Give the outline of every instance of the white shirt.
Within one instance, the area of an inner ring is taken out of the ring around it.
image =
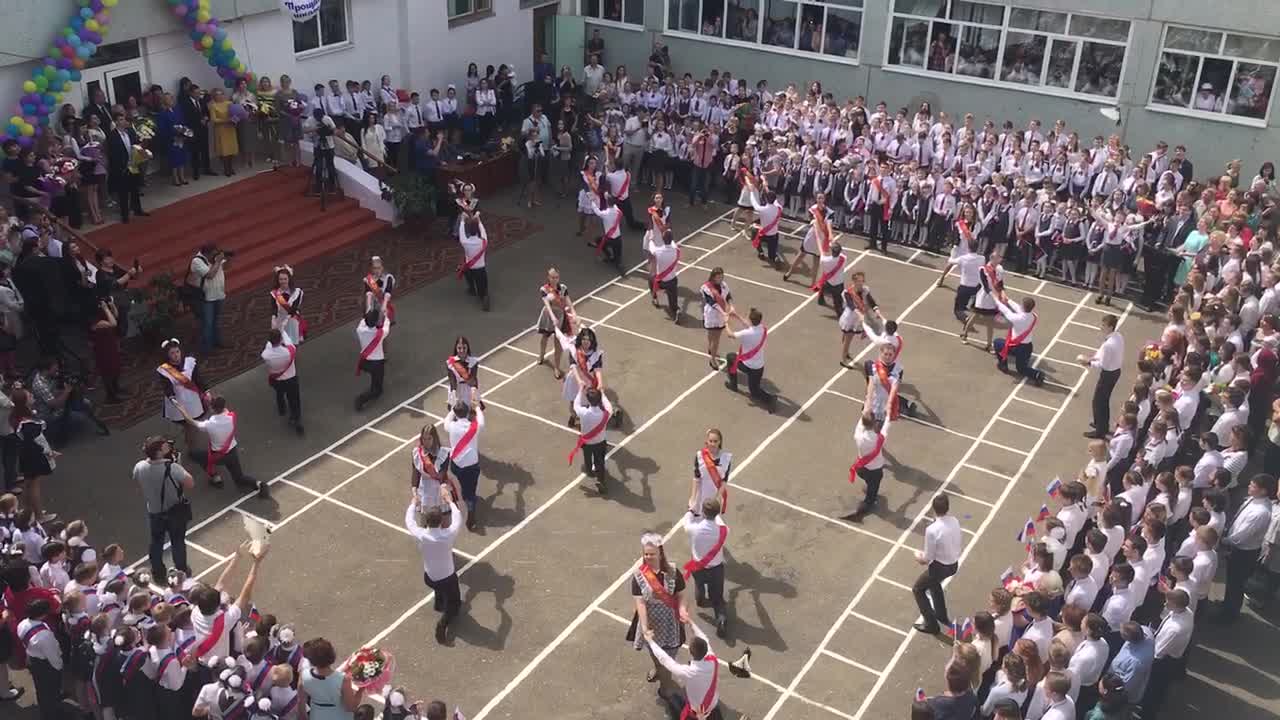
[[[1095,554],[1087,550],[1083,553],[1092,561],[1092,569],[1090,575],[1095,583],[1098,591],[1104,586],[1111,567],[1111,556],[1107,555],[1104,548],[1103,553]]]
[[[1032,337],[1030,331],[1036,322],[1036,315],[1032,312],[1024,312],[1019,308],[996,300],[996,307],[1011,324],[1013,338],[1022,338],[1019,344],[1030,347],[1032,343]]]
[[[765,352],[762,344],[764,340],[764,327],[762,323],[745,329],[733,332],[733,336],[740,341],[739,356],[757,347],[761,348],[755,354],[740,361],[741,365],[754,370],[758,370],[764,367]]]
[[[860,420],[853,431],[859,459],[865,457],[874,452],[880,435],[884,436],[887,443],[887,436],[891,423],[885,423],[880,433],[876,433],[866,426]],[[866,462],[863,467],[868,470],[876,470],[884,467],[883,445],[880,452]]]
[[[405,527],[418,543],[419,549],[423,559],[423,567],[427,577],[434,581],[442,580],[454,574],[455,569],[452,546],[462,525],[462,514],[455,503],[450,502],[450,525],[446,528],[423,528],[418,524],[414,504],[407,505],[405,520]]]
[[[719,515],[713,522],[703,517],[695,516],[691,510],[684,516],[684,528],[689,537],[693,559],[700,561],[714,548],[719,538],[720,528],[725,527],[723,520]],[[723,546],[705,566],[709,568],[723,564]]]
[[[181,690],[187,673],[176,655],[166,663],[162,672],[160,664],[165,658],[174,652],[174,648],[161,648],[153,646],[148,648],[149,656],[143,671],[161,687],[167,690],[176,691]]]
[[[1271,503],[1268,499],[1250,497],[1240,508],[1231,523],[1224,539],[1233,548],[1244,550],[1258,550],[1261,546],[1271,520]]]
[[[1078,681],[1079,687],[1096,685],[1106,667],[1109,653],[1109,647],[1104,639],[1085,639],[1076,648],[1071,657],[1068,667]]]
[[[238,443],[235,437],[235,423],[229,412],[225,412],[211,415],[208,419],[195,421],[196,426],[208,434],[211,448],[224,452],[235,448]]]
[[[276,380],[287,380],[297,376],[296,363],[291,358],[289,348],[294,347],[292,339],[286,334],[282,332],[282,343],[277,346],[267,342],[261,354],[268,375],[276,376]]]
[[[957,267],[959,271],[960,285],[970,288],[980,286],[980,270],[985,261],[984,257],[980,254],[974,253],[967,253],[956,258],[952,261]]]
[[[679,664],[654,642],[650,640],[649,644],[654,656],[658,659],[677,681],[684,685],[686,698],[691,705],[700,706],[706,697],[717,672],[717,662],[706,658],[702,660],[692,660],[686,665]],[[718,688],[703,709],[708,712],[718,706],[719,696]],[[696,623],[689,623],[695,635],[707,641],[706,637]],[[708,643],[708,655],[712,654],[709,641]]]
[[[1130,591],[1133,584],[1124,588],[1113,588],[1113,593],[1104,604],[1100,614],[1112,630],[1118,630],[1122,624],[1130,619],[1134,608],[1132,595]],[[1135,577],[1135,585],[1137,580]]]
[[[1188,610],[1184,609],[1168,614],[1161,622],[1155,636],[1155,658],[1181,658],[1187,649],[1192,633],[1194,621],[1192,613]]]
[[[1057,514],[1057,519],[1063,522],[1064,529],[1063,544],[1068,548],[1073,546],[1080,532],[1083,528],[1087,520],[1087,514],[1084,508],[1076,502],[1061,508]]]
[[[1033,641],[1036,645],[1042,662],[1047,662],[1049,655],[1049,647],[1054,634],[1052,619],[1046,616],[1032,622],[1025,631],[1023,638]]]
[[[63,563],[59,563],[45,562],[39,571],[40,578],[44,587],[60,591],[72,580]]]
[[[1052,707],[1047,696],[1046,680],[1042,679],[1035,687],[1024,720],[1041,720],[1052,717],[1060,717],[1064,720],[1074,720],[1075,716],[1073,703],[1073,699],[1078,693],[1080,685],[1078,679],[1070,670],[1069,668],[1059,671],[1071,679],[1071,686],[1065,701],[1057,705],[1058,708],[1071,708],[1070,714],[1054,716],[1049,714]]]
[[[1218,450],[1207,450],[1199,458],[1194,468],[1193,487],[1203,489],[1211,487],[1214,472],[1223,466],[1223,456]]]
[[[612,413],[613,409],[608,398],[602,394],[602,405],[598,407],[590,405],[582,394],[579,394],[574,403],[574,410],[580,421],[581,433],[585,441],[584,445],[593,445],[606,441],[606,433],[603,428],[593,436],[586,435],[600,426],[606,412]]]
[[[1075,704],[1071,697],[1066,697],[1061,701],[1046,708],[1038,720],[1074,720],[1076,716]],[[1029,714],[1024,720],[1033,720],[1032,716]]]
[[[936,562],[943,565],[950,565],[958,563],[963,549],[963,537],[958,521],[953,515],[947,514],[936,519],[927,527],[925,535],[925,548],[923,552],[923,557],[926,564]]]
[[[1020,691],[1015,691],[1009,682],[1003,670],[998,670],[995,683],[991,688],[985,702],[981,707],[979,715],[984,718],[993,717],[995,710],[995,704],[1000,700],[1006,698],[1012,699],[1020,708],[1026,700],[1027,692],[1026,686]]]
[[[465,447],[460,448],[459,443],[469,429],[471,421],[465,418],[457,418],[451,410],[443,421],[443,426],[450,438],[450,445],[453,449],[454,455],[452,459],[453,463],[460,468],[465,468],[477,464],[479,460],[478,447],[480,432],[485,427],[484,412],[477,406],[475,412],[476,416],[477,432]]]
[[[27,636],[28,632],[36,628],[41,628],[33,633],[25,643],[26,652],[29,657],[39,658],[45,661],[56,670],[63,670],[63,659],[60,645],[53,631],[46,622],[24,618],[18,623],[17,630],[19,640]]]
[[[369,327],[362,319],[356,329],[356,333],[361,353],[363,354],[364,349],[370,346],[378,332],[378,328]],[[391,330],[390,320],[384,317],[381,327],[382,335],[377,344],[367,356],[366,360],[385,360],[384,343]]]
[[[1090,362],[1090,366],[1105,371],[1121,370],[1123,363],[1125,346],[1123,336],[1118,332],[1112,332],[1107,336],[1102,345],[1098,348]]]
[[[1091,609],[1100,587],[1091,575],[1073,581],[1065,597],[1065,604],[1077,606],[1087,612]]]
[[[1218,562],[1217,551],[1211,550],[1198,550],[1192,559],[1193,567],[1188,580],[1193,583],[1198,591],[1198,597],[1191,600],[1203,599],[1208,597],[1210,586],[1216,574]]]
[[[1238,408],[1224,410],[1210,430],[1217,436],[1219,444],[1225,447],[1230,445],[1232,429],[1247,422],[1248,413]]]
[[[483,223],[478,221],[479,235],[474,237],[468,233],[466,221],[460,219],[458,236],[464,252],[465,262],[469,262],[478,255],[479,257],[469,268],[476,270],[483,269],[486,265],[487,243],[487,231]]]
[[[205,615],[193,605],[191,614],[192,626],[196,640],[193,648],[200,645],[208,637],[216,619],[220,613],[225,615],[224,627],[223,631],[214,644],[200,659],[201,664],[210,666],[210,661],[216,660],[220,661],[228,655],[229,651],[231,633],[242,617],[240,606],[232,604],[224,608],[220,608],[210,615]]]
[[[674,268],[679,259],[679,250],[675,243],[667,244],[651,239],[647,249],[655,259],[656,277],[662,277],[664,283],[675,279]]]

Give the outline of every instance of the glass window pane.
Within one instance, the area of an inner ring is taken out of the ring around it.
[[[790,0],[767,0],[767,14],[765,19],[763,40],[765,44],[782,47],[794,48],[796,37],[796,20],[798,12],[798,5]]]
[[[1200,60],[1198,56],[1166,52],[1162,56],[1158,69],[1155,87],[1153,91],[1152,100],[1153,104],[1190,108],[1192,96],[1196,93],[1194,85],[1199,68]]]
[[[953,0],[949,16],[952,19],[986,24],[999,25],[1003,24],[1004,6],[986,4],[961,0]]]
[[[449,13],[451,17],[466,14],[471,11],[471,0],[450,0],[449,7]],[[592,16],[599,17],[598,0],[594,0],[597,6]]]
[[[924,21],[902,18],[895,18],[892,26],[888,64],[923,68],[928,39],[928,23]]]
[[[679,14],[680,20],[679,30],[696,33],[700,30],[700,22],[698,13],[699,9],[698,0],[682,0],[681,9]]]
[[[700,34],[720,37],[724,36],[724,6],[725,0],[703,0],[700,30]]]
[[[862,8],[864,4],[863,0],[821,0],[826,3],[856,8]]]
[[[1121,42],[1127,42],[1129,35],[1130,21],[1084,15],[1072,15],[1070,23],[1070,34],[1102,40],[1109,40]]]
[[[823,26],[825,10],[822,6],[807,4],[801,4],[801,19],[798,46],[799,50],[811,52],[821,52],[823,44]]]
[[[952,31],[952,24],[935,20],[932,24],[932,29],[927,70],[950,73],[954,69],[956,50],[956,43]]]
[[[850,58],[857,58],[859,54],[860,33],[862,18],[862,13],[858,11],[844,10],[828,7],[826,20],[825,39],[823,50],[824,54]]]
[[[474,0],[475,7],[476,11],[487,11],[491,9],[491,4],[492,0]]]
[[[896,0],[894,7],[895,13],[915,15],[925,17],[943,17],[945,9],[945,0]]]
[[[1214,58],[1205,58],[1203,62],[1199,85],[1192,99],[1192,109],[1214,112],[1222,112],[1225,106],[1226,95],[1230,87],[1235,64],[1233,61]]]
[[[1223,54],[1232,56],[1273,62],[1280,61],[1280,40],[1272,38],[1227,34],[1223,48]]]
[[[345,0],[331,0],[323,3],[318,16],[320,27],[321,42],[325,45],[343,43],[347,42],[347,33],[345,7]]]
[[[1075,59],[1079,44],[1077,41],[1059,39],[1055,38],[1051,40],[1047,75],[1045,79],[1045,86],[1050,87],[1070,89],[1071,85],[1071,78],[1075,63]]]
[[[757,0],[728,0],[726,7],[725,30],[725,37],[729,39],[750,41],[754,42],[757,36],[758,20],[757,9],[759,4]]]
[[[624,22],[631,24],[643,25],[644,19],[644,0],[624,0]]]
[[[1009,25],[1012,27],[1046,32],[1065,33],[1067,28],[1067,14],[1047,11],[1040,11],[1024,8],[1011,8]]]
[[[1164,47],[1168,49],[1207,53],[1219,53],[1222,39],[1222,33],[1179,27],[1169,26],[1167,32]]]
[[[622,22],[622,10],[623,0],[605,0],[602,18],[608,20],[618,22]]]
[[[295,53],[300,53],[315,49],[319,47],[319,36],[318,21],[315,17],[305,22],[299,23],[292,23],[294,47]]]
[[[1231,115],[1259,119],[1265,118],[1276,76],[1277,68],[1274,66],[1240,62],[1237,66],[1234,84],[1232,89],[1228,111]]]
[[[1125,47],[1102,43],[1084,42],[1082,48],[1075,90],[1078,92],[1109,97],[1116,97],[1120,83],[1125,51]]]
[[[1009,32],[1006,41],[1000,79],[1007,82],[1035,85],[1040,85],[1047,42],[1045,36],[1016,32]]]
[[[988,79],[993,79],[1000,39],[1000,30],[996,28],[982,28],[962,25],[957,64],[955,70],[957,74]]]

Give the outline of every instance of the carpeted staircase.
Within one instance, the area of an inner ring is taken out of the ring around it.
[[[118,265],[129,266],[136,257],[144,267],[143,281],[167,271],[176,283],[182,283],[191,259],[201,245],[209,241],[236,253],[228,268],[227,294],[269,281],[276,263],[286,261],[295,267],[311,259],[321,257],[365,240],[390,226],[352,200],[329,198],[325,212],[321,212],[319,198],[303,196],[309,170],[304,168],[282,168],[273,172],[265,172],[152,211],[150,217],[134,218],[129,224],[116,224],[92,232],[87,238],[97,247],[111,249]]]

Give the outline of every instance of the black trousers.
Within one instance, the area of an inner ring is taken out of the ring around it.
[[[56,669],[46,660],[28,656],[28,668],[31,674],[36,694],[36,699],[40,720],[59,720],[63,717],[61,700],[62,672]]]
[[[944,565],[935,561],[930,564],[914,583],[912,591],[925,624],[931,626],[942,624],[950,624],[942,584],[944,580],[956,574],[959,564]]]
[[[879,491],[884,472],[883,467],[874,469],[869,469],[864,467],[857,470],[857,477],[863,480],[866,485],[866,491],[863,503],[865,507],[869,508],[873,507],[877,504]]]
[[[678,282],[675,276],[665,281],[658,283],[657,287],[663,290],[667,302],[668,312],[673,318],[678,314]],[[652,292],[652,284],[651,287],[651,293],[656,300],[656,292]]]
[[[475,511],[478,498],[477,491],[480,474],[480,466],[479,462],[463,467],[451,462],[450,467],[459,484],[463,499],[469,515]]]
[[[622,243],[621,236],[607,239],[603,243],[602,255],[606,262],[613,264],[621,271],[622,265]]]
[[[771,235],[767,235],[762,238],[762,245],[768,259],[773,262],[778,261],[778,256],[779,238],[777,233]]]
[[[207,128],[201,125],[197,125],[192,128],[194,135],[191,142],[186,145],[190,148],[190,164],[194,179],[198,179],[202,173],[212,176],[213,172],[210,165],[209,136]]]
[[[714,617],[719,618],[724,615],[724,592],[725,565],[721,564],[693,572],[696,599],[700,606],[704,599],[709,601],[714,611]]]
[[[139,190],[140,180],[137,176],[126,171],[125,177],[117,181],[114,188],[114,192],[119,208],[122,222],[128,222],[131,214],[139,214],[143,212],[141,205]]]
[[[589,476],[598,480],[603,480],[605,475],[605,457],[609,444],[605,441],[595,443],[584,445],[582,449],[584,468],[584,472]]]
[[[875,248],[878,240],[881,251],[887,251],[889,236],[889,223],[884,220],[884,208],[882,204],[870,204],[867,208],[869,219],[869,226],[867,232],[870,243],[869,247]]]
[[[444,621],[448,623],[459,614],[462,603],[458,576],[456,572],[440,580],[433,580],[424,572],[423,578],[426,585],[434,591],[434,609],[443,614]]]
[[[368,374],[370,378],[370,386],[368,390],[358,396],[357,403],[361,406],[381,396],[383,392],[383,384],[385,372],[385,359],[381,360],[365,360],[362,365],[362,371]]]
[[[1110,426],[1110,404],[1111,396],[1121,374],[1121,369],[1114,370],[1102,370],[1095,386],[1092,402],[1093,426],[1099,432],[1107,433]]]
[[[245,486],[255,485],[254,481],[244,474],[238,453],[239,447],[237,446],[214,463],[215,473],[218,466],[226,467],[235,484]],[[189,453],[191,458],[203,468],[207,465],[208,450],[204,448],[192,448]]]
[[[188,523],[185,517],[179,518],[173,513],[147,514],[150,534],[149,555],[152,576],[156,578],[165,577],[167,572],[163,559],[164,542],[167,537],[171,546],[171,553],[175,567],[190,576],[191,570],[187,560],[185,537]]]
[[[1221,604],[1222,613],[1224,617],[1233,618],[1237,616],[1241,610],[1246,583],[1256,569],[1261,549],[1245,550],[1231,547],[1227,559],[1227,568],[1224,597]]]
[[[1034,381],[1039,381],[1043,375],[1041,371],[1032,366],[1031,360],[1033,351],[1031,343],[1021,343],[1012,347],[1008,353],[1008,358],[1013,360],[1018,374]],[[1002,338],[996,338],[993,342],[993,348],[997,356],[997,365],[1003,371],[1007,371],[1007,360],[998,359],[1006,341]]]
[[[1149,307],[1166,298],[1166,287],[1171,287],[1173,274],[1181,260],[1160,249],[1144,245],[1142,249],[1145,277],[1142,298],[1143,304]]]
[[[739,372],[746,375],[750,396],[760,401],[771,404],[776,400],[775,396],[764,391],[762,383],[764,368],[753,369],[741,363],[738,367]],[[730,372],[728,382],[731,390],[738,391],[738,373]],[[734,355],[731,353],[727,358],[731,369]]]
[[[980,286],[967,286],[961,285],[956,289],[954,304],[954,313],[959,315],[967,312],[970,302],[975,298]]]
[[[470,293],[482,298],[489,296],[487,268],[473,268],[464,271],[464,276]]]
[[[843,312],[843,286],[827,283],[823,283],[818,299],[818,305],[826,305],[826,299],[830,297],[831,305],[838,317]]]
[[[940,250],[943,246],[948,229],[949,222],[947,218],[941,215],[935,215],[930,216],[927,247],[932,250]]]
[[[1147,688],[1141,702],[1143,720],[1155,720],[1167,697],[1170,685],[1184,675],[1186,666],[1185,653],[1182,658],[1163,657],[1154,659]]]
[[[275,394],[278,413],[282,415],[288,414],[289,419],[294,422],[300,421],[301,411],[299,378],[295,375],[294,377],[282,380],[278,380],[272,384]]]

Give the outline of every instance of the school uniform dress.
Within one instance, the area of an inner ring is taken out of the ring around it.
[[[447,485],[460,497],[460,490],[449,476],[449,464],[451,448],[442,446],[432,453],[418,445],[412,450],[411,463],[415,479],[415,493],[424,508],[435,507],[446,513],[450,507],[441,501],[440,492],[442,486]]]
[[[451,501],[448,527],[424,528],[418,524],[414,506],[410,504],[406,509],[405,526],[417,542],[423,559],[424,583],[435,592],[434,603],[435,610],[442,613],[441,625],[447,626],[461,610],[461,597],[458,578],[454,562],[453,547],[462,524],[462,517],[455,503]]]
[[[717,285],[713,284],[708,281],[700,287],[703,303],[702,317],[704,329],[723,329],[727,322],[727,308],[732,300],[732,293],[728,285],[723,281]],[[717,296],[724,303],[724,307],[717,301]]]
[[[597,189],[601,178],[599,173],[591,173],[582,170],[579,174],[579,186],[577,206],[578,213],[584,215],[592,215],[596,213],[594,209],[599,198],[596,191],[592,189],[593,183]]]
[[[17,624],[17,635],[25,650],[27,667],[31,673],[42,720],[56,720],[60,715],[63,658],[61,648],[52,628],[44,621],[25,618]],[[5,627],[4,632],[10,632]],[[17,612],[16,608],[10,610]]]
[[[567,285],[560,283],[553,287],[545,283],[539,289],[540,297],[549,302],[553,313],[558,312],[558,316],[548,314],[544,305],[539,312],[537,323],[537,330],[540,335],[548,336],[553,335],[556,328],[565,333],[569,333],[569,320],[568,315],[565,311],[569,297]]]
[[[822,257],[824,253],[823,240],[828,244],[832,241],[830,237],[820,239],[816,221],[811,220],[807,228],[800,250],[804,254]],[[829,232],[834,219],[834,212],[829,208],[824,208],[823,212]],[[810,217],[817,208],[815,206],[810,208]]]
[[[842,310],[838,319],[838,325],[843,333],[859,334],[863,332],[863,324],[869,322],[874,310],[878,308],[878,304],[868,286],[864,285],[859,291],[848,287],[842,292],[841,299]]]
[[[361,289],[366,298],[366,309],[378,309],[393,325],[397,319],[393,299],[396,286],[396,279],[391,273],[385,273],[379,277],[368,273],[362,280],[362,285]]]
[[[370,327],[362,319],[355,331],[358,344],[361,350],[357,366],[357,374],[364,372],[369,374],[371,383],[369,389],[357,397],[356,402],[357,411],[362,409],[364,405],[382,395],[385,370],[385,341],[391,330],[391,320],[384,318],[380,327]]]
[[[648,626],[654,635],[653,643],[662,652],[654,654],[660,658],[663,654],[674,657],[686,640],[684,624],[680,622],[678,613],[679,599],[686,586],[684,576],[674,567],[669,565],[655,572],[642,562],[633,571],[631,581],[631,595],[642,599],[645,604]],[[637,651],[645,647],[645,636],[639,631],[639,614],[635,612],[625,637]]]
[[[700,515],[703,503],[708,499],[721,497],[722,489],[726,497],[732,463],[732,453],[723,450],[711,460],[716,472],[712,473],[707,463],[707,454],[700,450],[695,453],[693,464],[693,477],[698,483],[698,494],[689,510],[696,515]],[[715,474],[719,474],[720,486],[716,484]],[[727,511],[727,507],[722,502],[722,512]]]
[[[53,451],[45,436],[46,423],[33,418],[24,418],[19,424],[16,430],[19,443],[17,469],[27,478],[44,477],[50,476],[57,465],[52,456]],[[29,547],[28,551],[34,550],[35,557],[39,558],[40,546],[36,545],[33,549]]]
[[[448,409],[460,402],[464,403],[469,407],[475,404],[478,382],[479,358],[469,355],[465,358],[455,355],[449,357],[445,364],[450,387],[447,397]]]
[[[185,423],[184,415],[167,399],[172,398],[193,418],[200,419],[205,413],[205,394],[198,373],[196,358],[186,355],[178,368],[165,361],[157,369],[158,374],[162,377],[161,388],[167,400],[162,403],[162,415],[165,419],[180,425]]]
[[[282,342],[277,346],[267,341],[261,354],[266,369],[268,382],[275,393],[278,414],[282,416],[287,414],[290,423],[296,426],[301,422],[300,388],[296,364],[297,348],[291,335],[282,330]]]
[[[568,354],[570,362],[576,365],[579,369],[589,380],[592,387],[598,387],[598,382],[594,372],[603,368],[604,360],[604,351],[596,347],[590,353],[581,351],[577,346],[574,338],[561,334],[558,338],[564,351]],[[572,403],[576,400],[579,390],[579,383],[574,372],[566,372],[563,379],[562,390],[562,399]]]
[[[304,330],[305,324],[302,320],[301,307],[304,291],[300,288],[295,288],[288,292],[282,291],[278,288],[271,291],[273,306],[272,327],[279,329],[296,343],[304,341]]]

